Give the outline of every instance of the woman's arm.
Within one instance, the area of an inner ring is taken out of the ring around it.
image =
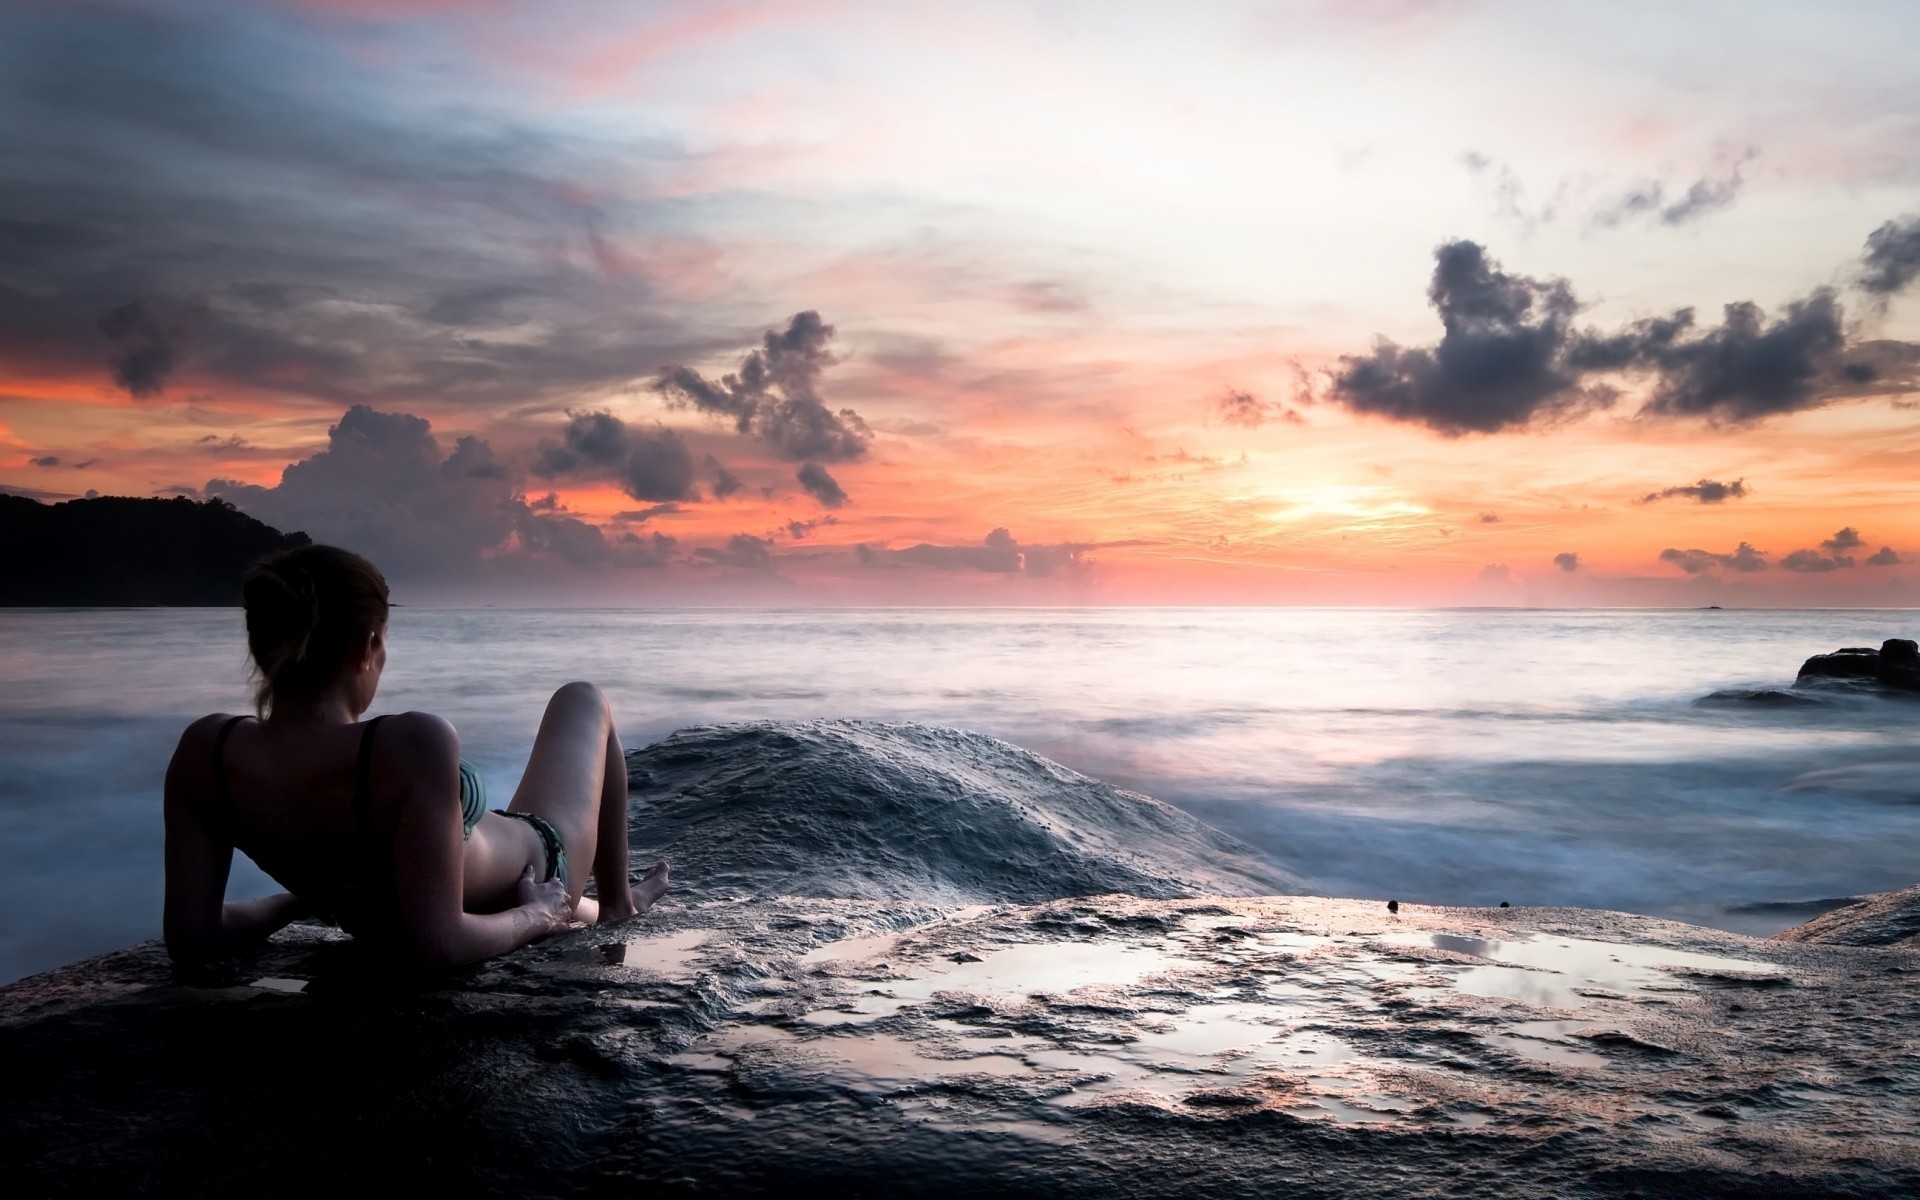
[[[564,880],[535,883],[530,867],[519,883],[519,906],[502,912],[482,914],[464,912],[464,841],[459,794],[457,737],[448,722],[426,714],[408,713],[389,719],[376,746],[374,777],[398,787],[394,856],[401,924],[422,962],[436,967],[474,963],[525,945],[567,925],[570,913]]]
[[[244,902],[226,903],[224,897],[233,851],[231,841],[215,832],[205,817],[211,792],[212,734],[225,717],[219,714],[198,721],[184,732],[165,775],[164,800],[166,885],[163,932],[171,956],[177,961],[194,962],[220,957],[258,944],[300,914],[297,899],[285,893]]]

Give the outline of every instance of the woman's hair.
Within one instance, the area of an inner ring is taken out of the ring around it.
[[[337,680],[365,645],[369,635],[385,626],[389,610],[389,588],[378,570],[362,556],[332,546],[311,545],[265,557],[248,568],[241,585],[248,643],[258,680],[255,696],[256,711],[263,716],[271,706],[315,700]]]

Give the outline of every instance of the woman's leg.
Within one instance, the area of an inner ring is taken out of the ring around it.
[[[597,687],[581,681],[560,687],[548,704],[525,773],[508,809],[537,813],[557,829],[568,853],[568,894],[577,906],[590,873],[598,880],[604,919],[639,912],[665,889],[665,865],[643,880],[644,901],[633,895],[627,876],[627,790],[625,766],[606,699]],[[659,888],[648,886],[658,877]]]

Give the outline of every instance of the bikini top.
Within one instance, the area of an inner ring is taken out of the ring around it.
[[[384,914],[388,925],[397,911],[391,832],[380,829],[375,818],[371,781],[373,737],[385,714],[365,722],[357,751],[353,799],[354,837],[358,849],[348,882],[323,889],[328,894],[303,896],[325,910],[351,932],[361,933],[375,914]],[[256,851],[242,844],[223,759],[225,744],[234,727],[247,717],[241,714],[221,724],[213,745],[216,815],[232,842],[278,879],[279,875]],[[458,762],[464,836],[469,836],[485,810],[484,785],[472,765],[463,759]]]

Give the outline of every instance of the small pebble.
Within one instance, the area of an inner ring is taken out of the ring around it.
[[[1400,906],[1398,900],[1389,900],[1387,904],[1387,908],[1390,913],[1398,913]]]
[[[1500,902],[1499,907],[1504,908],[1510,908],[1511,906],[1508,901],[1504,900]]]

